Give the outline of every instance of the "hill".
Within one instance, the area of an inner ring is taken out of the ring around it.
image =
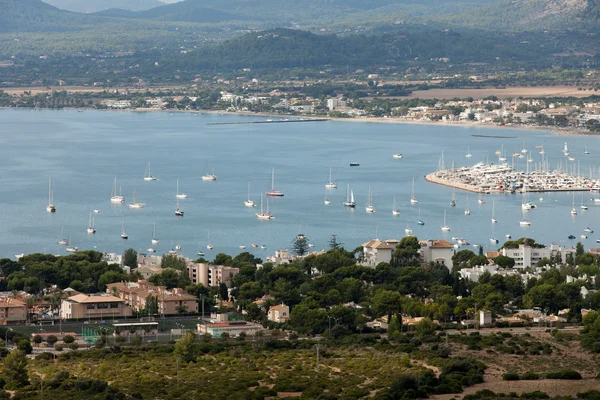
[[[91,13],[112,8],[117,8],[134,11],[145,10],[165,4],[165,3],[158,0],[44,0],[44,2],[61,9],[74,12]]]
[[[207,23],[216,23],[235,20],[244,20],[246,17],[233,14],[227,12],[205,7],[198,2],[181,2],[168,5],[162,5],[158,7],[143,11],[136,12],[114,8],[102,11],[96,14],[100,16],[158,20],[171,21],[181,21]]]
[[[600,15],[600,1],[596,0],[502,0],[501,2],[467,12],[460,13],[446,17],[432,18],[432,21],[448,23],[454,27],[494,30],[511,30],[515,31],[532,30],[544,30],[548,29],[559,30],[595,30],[599,28],[598,19]]]

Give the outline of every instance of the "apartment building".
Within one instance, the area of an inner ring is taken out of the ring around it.
[[[167,315],[171,315],[178,314],[184,311],[188,313],[198,313],[198,303],[196,297],[186,293],[180,288],[167,289],[163,286],[156,286],[144,280],[136,282],[118,282],[107,285],[107,293],[112,293],[137,312],[153,307],[148,301],[155,301],[158,314]]]
[[[213,265],[202,263],[190,263],[187,267],[188,275],[193,284],[201,284],[207,287],[214,286],[219,286],[221,282],[226,284],[228,288],[232,287],[232,278],[239,273],[239,268],[220,265]]]
[[[112,317],[127,317],[132,315],[131,307],[125,304],[125,301],[121,298],[102,293],[89,295],[83,294],[78,294],[62,300],[60,314],[62,319],[85,319],[98,318],[100,319]]]

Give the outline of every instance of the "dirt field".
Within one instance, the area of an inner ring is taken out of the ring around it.
[[[475,98],[482,98],[490,96],[495,96],[499,98],[516,97],[579,97],[585,97],[600,93],[588,90],[583,90],[579,91],[576,87],[564,86],[545,86],[540,87],[508,87],[504,89],[493,88],[475,89],[437,89],[414,91],[411,95],[403,98],[443,99],[462,98],[472,97]]]

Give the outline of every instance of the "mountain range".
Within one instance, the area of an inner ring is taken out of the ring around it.
[[[92,13],[112,8],[116,8],[134,11],[146,10],[163,5],[169,2],[158,0],[43,0],[47,3],[60,9],[75,12],[88,13]]]

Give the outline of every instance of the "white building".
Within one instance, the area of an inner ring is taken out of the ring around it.
[[[490,326],[492,323],[492,313],[491,311],[481,310],[479,313],[479,324],[481,327]]]
[[[329,110],[329,111],[333,111],[337,109],[342,107],[346,107],[347,104],[346,101],[342,100],[342,98],[329,98],[331,99],[327,99],[327,106]]]
[[[290,314],[289,310],[289,306],[283,304],[272,306],[270,307],[268,313],[268,320],[279,323],[283,323],[289,321]]]
[[[453,266],[452,257],[454,255],[453,246],[450,242],[443,240],[429,240],[425,241],[420,241],[421,247],[421,255],[425,264],[432,262],[445,266],[451,270]]]
[[[394,246],[386,242],[381,241],[376,239],[363,244],[363,255],[362,260],[360,263],[361,265],[371,267],[376,267],[380,263],[384,262],[386,263],[390,263],[394,249]]]
[[[515,262],[515,268],[528,268],[536,265],[541,259],[545,258],[550,259],[559,255],[562,263],[566,263],[567,257],[570,253],[574,258],[575,254],[575,248],[571,247],[563,247],[554,244],[549,247],[539,248],[534,248],[530,246],[520,245],[518,249],[509,249],[503,248],[501,251],[502,255],[512,258]]]

